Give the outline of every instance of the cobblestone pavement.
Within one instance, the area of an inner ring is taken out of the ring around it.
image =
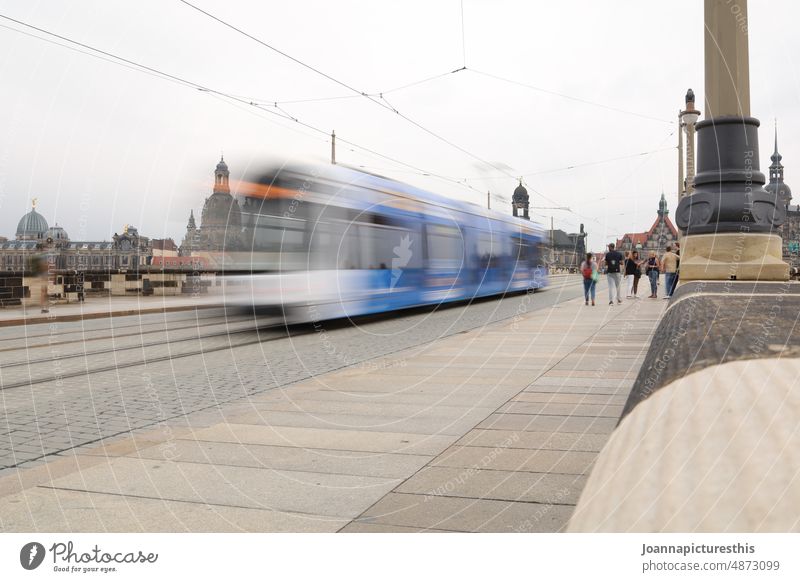
[[[0,329],[0,474],[41,463],[48,457],[140,429],[179,426],[184,415],[206,411],[210,422],[219,421],[218,406],[339,368],[356,365],[368,366],[371,359],[418,346],[421,354],[437,338],[449,336],[538,309],[558,308],[558,303],[580,296],[582,290],[578,276],[541,293],[511,296],[433,310],[416,310],[388,317],[362,319],[352,323],[323,323],[285,330],[255,329],[253,323],[241,317],[227,319],[220,310],[208,310],[199,321],[189,313],[160,314],[47,325],[22,326]],[[389,360],[390,365],[405,366],[405,362]]]

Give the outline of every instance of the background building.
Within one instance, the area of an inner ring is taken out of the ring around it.
[[[72,241],[66,230],[57,224],[50,227],[44,217],[38,212],[34,201],[32,209],[19,220],[14,240],[0,243],[0,270],[8,272],[22,272],[28,270],[30,261],[33,256],[44,255],[51,269],[60,270],[77,270],[84,271],[135,270],[144,265],[148,264],[152,251],[150,240],[146,237],[140,236],[136,228],[126,225],[122,234],[114,234],[112,241]]]
[[[678,232],[668,215],[667,201],[663,192],[662,192],[655,221],[647,231],[638,233],[627,233],[617,240],[616,249],[622,252],[632,250],[638,250],[646,254],[653,250],[660,256],[665,250],[667,246],[678,242]]]
[[[229,181],[230,170],[222,157],[214,170],[215,181],[211,196],[205,200],[201,215],[201,225],[197,228],[192,210],[187,224],[187,228],[179,251],[182,256],[190,256],[194,253],[201,252],[219,252],[240,250],[242,246],[242,227],[241,210],[237,201],[231,193]]]
[[[770,158],[772,163],[769,167],[769,183],[764,187],[769,193],[777,195],[779,204],[783,205],[787,210],[787,217],[780,230],[782,241],[782,259],[792,267],[800,267],[800,206],[791,204],[792,196],[790,187],[784,181],[784,167],[782,163],[782,157],[778,150],[777,133],[776,128],[775,135],[774,151]]]
[[[586,234],[583,223],[580,226],[580,232],[576,233],[568,233],[562,230],[554,229],[550,231],[551,241],[551,253],[550,268],[556,270],[577,271],[586,254]]]

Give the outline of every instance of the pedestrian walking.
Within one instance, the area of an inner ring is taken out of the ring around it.
[[[592,306],[595,306],[596,288],[596,284],[599,277],[599,270],[598,265],[592,253],[587,253],[585,259],[581,264],[581,272],[583,277],[583,281],[585,301],[585,305],[589,305],[590,297]]]
[[[634,278],[637,267],[636,263],[633,258],[633,253],[630,251],[626,251],[625,254],[624,265],[626,298],[632,298],[633,296]]]
[[[655,251],[650,251],[649,256],[645,263],[646,273],[650,282],[651,292],[650,298],[657,298],[657,291],[659,275],[661,266]]]
[[[609,289],[609,305],[613,305],[615,296],[617,303],[622,303],[620,292],[621,275],[620,271],[624,258],[620,252],[616,251],[614,243],[608,244],[608,252],[604,255],[603,263],[606,268],[606,272]]]
[[[681,253],[680,248],[680,243],[676,241],[675,243],[675,247],[674,251],[677,257],[677,262],[675,278],[673,286],[677,287],[679,279],[680,273],[680,257]]]
[[[635,268],[633,286],[633,298],[636,299],[637,298],[639,281],[641,277],[641,273],[643,262],[640,258],[638,251],[633,251],[632,258],[635,264]]]
[[[661,269],[665,276],[665,299],[669,299],[673,293],[676,280],[678,261],[678,257],[672,250],[672,246],[668,245],[664,254],[661,260]]]

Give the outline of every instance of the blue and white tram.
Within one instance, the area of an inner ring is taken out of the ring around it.
[[[241,184],[244,250],[227,252],[228,258],[248,274],[226,278],[227,303],[283,315],[288,324],[362,315],[546,287],[547,273],[543,258],[543,230],[535,223],[484,209],[478,206],[438,196],[390,179],[339,166],[301,168],[282,168]]]

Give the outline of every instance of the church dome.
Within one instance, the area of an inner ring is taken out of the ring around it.
[[[512,198],[512,201],[516,203],[519,202],[521,203],[526,202],[530,199],[527,191],[525,187],[520,183],[518,187],[514,191]]]
[[[16,234],[17,240],[23,240],[42,239],[48,229],[48,224],[45,218],[33,209],[22,217],[18,223]]]
[[[69,241],[69,237],[67,233],[64,228],[57,224],[47,230],[44,236],[45,239],[52,239],[53,242],[62,242]]]
[[[220,193],[215,193],[206,199],[202,212],[201,219],[201,229],[212,227],[220,227],[235,228],[241,226],[241,212],[238,203],[230,194]]]
[[[229,172],[228,167],[226,163],[222,157],[216,167],[216,171],[219,172]]]

